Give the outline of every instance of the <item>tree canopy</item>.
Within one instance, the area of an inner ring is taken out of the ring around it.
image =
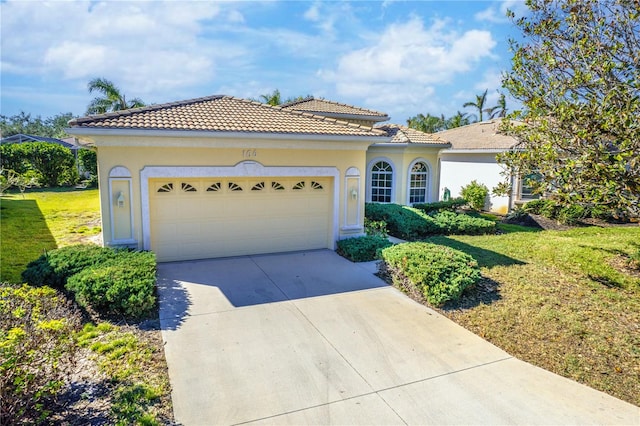
[[[88,89],[90,93],[97,92],[103,95],[93,99],[90,103],[87,108],[86,114],[100,114],[132,108],[136,108],[145,106],[144,102],[138,98],[127,100],[125,95],[117,88],[113,82],[103,78],[93,78],[88,84]]]
[[[56,138],[64,138],[70,136],[63,130],[68,126],[68,122],[75,117],[72,113],[61,113],[43,120],[39,115],[35,117],[23,111],[19,114],[11,116],[0,115],[0,133],[3,138],[18,134],[26,134],[33,135]]]
[[[542,178],[536,185],[538,191],[550,194],[562,203],[605,207],[624,215],[639,216],[640,209],[640,3],[633,0],[526,0],[531,13],[517,20],[510,11],[510,17],[522,31],[523,41],[510,40],[514,53],[512,70],[504,75],[503,84],[513,97],[521,102],[525,109],[511,115],[521,121],[511,121],[505,128],[521,141],[519,148],[499,158],[512,172],[523,175],[536,172]]]

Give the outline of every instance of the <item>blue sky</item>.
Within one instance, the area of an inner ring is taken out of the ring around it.
[[[518,29],[503,16],[508,7],[520,15],[526,11],[523,1],[240,1],[211,2],[197,1],[10,1],[1,2],[1,115],[13,115],[23,111],[45,118],[65,111],[83,116],[92,97],[85,86],[92,77],[104,77],[114,82],[129,98],[138,97],[149,103],[161,103],[217,94],[251,98],[279,89],[284,98],[311,95],[386,112],[394,123],[405,123],[408,117],[421,113],[453,115],[458,110],[470,112],[461,105],[489,88],[488,104],[492,107],[497,99],[501,73],[510,67],[509,38],[519,37]]]

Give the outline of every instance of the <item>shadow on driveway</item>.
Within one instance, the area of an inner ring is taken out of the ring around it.
[[[166,263],[158,264],[158,286],[161,327],[165,330],[177,330],[189,315],[190,316],[226,311],[231,309],[303,298],[316,297],[387,286],[387,284],[369,272],[329,250],[310,251]]]

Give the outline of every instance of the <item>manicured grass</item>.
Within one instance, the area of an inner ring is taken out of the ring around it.
[[[640,273],[633,262],[633,257],[640,247],[640,227],[617,227],[605,228],[591,227],[560,231],[544,231],[533,233],[515,232],[501,235],[434,237],[427,241],[449,246],[471,254],[480,264],[484,282],[455,305],[446,306],[441,312],[467,328],[519,358],[632,403],[640,406]]]
[[[84,241],[91,236],[97,235],[100,231],[99,199],[97,190],[56,189],[30,192],[25,193],[24,198],[19,194],[3,195],[0,201],[0,281],[17,283],[21,281],[20,274],[29,262],[37,258],[45,251]]]

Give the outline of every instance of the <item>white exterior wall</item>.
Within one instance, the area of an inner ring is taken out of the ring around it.
[[[440,156],[440,168],[439,199],[442,200],[445,188],[449,189],[452,197],[457,197],[461,196],[460,192],[462,187],[468,185],[473,180],[486,185],[489,190],[489,200],[484,209],[498,213],[505,214],[509,211],[510,198],[505,196],[496,197],[491,195],[491,191],[496,185],[504,180],[504,176],[501,175],[502,167],[496,162],[495,153],[462,153],[442,152]]]

